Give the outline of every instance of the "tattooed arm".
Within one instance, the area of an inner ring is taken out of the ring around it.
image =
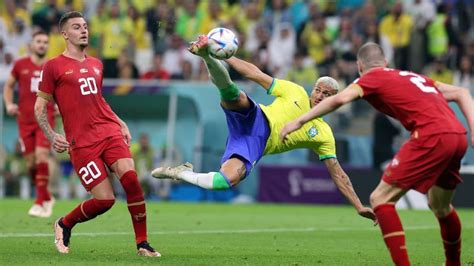
[[[34,108],[35,114],[36,119],[40,127],[49,140],[52,146],[55,151],[61,153],[68,149],[69,144],[63,135],[57,133],[53,130],[48,121],[48,117],[47,108],[48,100],[41,97],[37,97]]]
[[[369,208],[363,206],[355,191],[349,178],[335,158],[331,158],[323,160],[334,182],[338,188],[341,192],[356,209],[359,215],[373,220],[376,225],[376,218],[374,212]]]

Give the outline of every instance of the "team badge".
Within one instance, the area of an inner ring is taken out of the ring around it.
[[[313,125],[307,132],[307,133],[310,138],[314,138],[317,134],[318,136],[318,131]]]
[[[100,74],[100,69],[99,69],[95,67],[93,67],[93,69],[96,75],[99,76]]]

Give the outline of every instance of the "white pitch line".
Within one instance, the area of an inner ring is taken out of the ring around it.
[[[378,230],[378,227],[366,227],[354,228],[350,227],[330,228],[317,228],[310,227],[306,228],[284,228],[264,229],[266,228],[258,229],[231,229],[209,230],[200,230],[178,231],[154,231],[148,232],[148,235],[185,235],[208,234],[248,234],[271,233],[280,233],[303,232],[329,232],[338,231],[342,232],[355,231],[371,231]],[[51,233],[0,233],[0,238],[15,238],[38,237],[52,237],[55,235]],[[73,237],[80,236],[91,236],[89,237],[104,236],[133,235],[131,231],[127,232],[98,232],[94,233],[90,232],[81,232],[73,233]],[[404,228],[407,230],[427,230],[440,229],[436,226],[409,226]],[[474,227],[463,227],[463,229],[474,229]]]

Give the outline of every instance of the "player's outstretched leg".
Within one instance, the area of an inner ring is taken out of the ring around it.
[[[431,209],[437,218],[440,226],[442,239],[445,252],[446,261],[445,266],[456,266],[461,265],[461,222],[454,207],[451,204],[452,198],[454,194],[454,190],[447,190],[437,186],[433,186],[428,192],[429,204]]]
[[[55,245],[57,250],[61,253],[69,253],[69,247],[72,228],[78,223],[82,223],[95,218],[95,217],[104,213],[110,209],[114,205],[115,199],[113,193],[112,186],[109,180],[107,178],[92,188],[91,193],[94,198],[84,201],[69,213],[55,222],[54,226],[55,236]]]
[[[222,102],[222,106],[227,109],[242,109],[249,108],[250,104],[247,98],[237,87],[232,81],[229,74],[227,70],[220,61],[210,56],[208,51],[207,36],[203,35],[198,37],[198,40],[190,44],[188,50],[192,53],[203,58],[209,73],[209,76],[211,80],[219,90],[221,97]]]
[[[409,266],[410,264],[407,251],[404,230],[401,221],[395,208],[395,204],[399,199],[402,196],[406,193],[406,191],[388,184],[382,180],[370,196],[370,201],[373,209],[377,217],[384,241],[391,255],[393,262],[398,266]]]
[[[175,167],[161,167],[157,168],[152,171],[152,176],[161,179],[167,179],[182,180],[206,189],[213,190],[223,190],[231,188],[233,186],[237,185],[245,174],[245,170],[237,170],[240,169],[245,169],[242,162],[234,157],[225,162],[219,172],[197,173],[193,172],[193,165],[187,162]]]

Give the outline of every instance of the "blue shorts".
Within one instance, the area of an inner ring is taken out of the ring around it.
[[[244,178],[248,176],[254,166],[260,159],[263,155],[270,132],[269,124],[266,117],[258,104],[255,103],[251,98],[247,96],[251,105],[249,109],[240,112],[224,109],[223,110],[226,116],[229,133],[226,145],[226,150],[221,160],[221,164],[231,158],[238,158],[244,162],[246,169],[246,173]]]

